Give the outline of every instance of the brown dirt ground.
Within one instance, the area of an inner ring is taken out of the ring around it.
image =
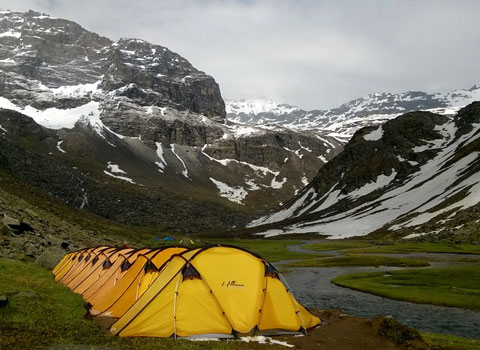
[[[392,318],[376,317],[369,319],[348,315],[339,310],[312,310],[322,321],[321,325],[313,330],[309,331],[307,335],[303,337],[283,336],[273,338],[287,343],[296,346],[291,349],[354,350],[425,350],[429,348],[416,330],[402,325]],[[238,343],[237,350],[256,349],[284,350],[289,348],[284,346],[273,344],[245,343]]]
[[[277,336],[272,338],[293,345],[292,349],[302,349],[309,350],[313,349],[332,350],[428,350],[428,344],[424,342],[419,333],[415,329],[404,326],[392,318],[378,316],[370,319],[352,316],[344,313],[340,310],[315,310],[311,312],[318,316],[322,321],[320,326],[308,332],[307,336]],[[290,348],[277,344],[262,344],[255,342],[238,342],[236,346],[237,350],[285,350]],[[93,321],[105,331],[112,325],[115,320],[110,318],[94,318]]]

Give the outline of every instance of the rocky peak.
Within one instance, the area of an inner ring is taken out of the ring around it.
[[[25,13],[4,11],[0,13],[0,91],[4,97],[23,107],[29,105],[44,109],[54,107],[61,109],[81,105],[86,102],[85,94],[71,96],[67,104],[64,97],[52,90],[67,87],[98,83],[98,87],[104,94],[97,94],[95,99],[99,101],[105,98],[105,94],[121,89],[128,89],[129,84],[135,84],[146,92],[140,104],[174,108],[181,111],[189,111],[222,121],[225,115],[225,107],[218,85],[212,77],[194,68],[186,59],[162,46],[154,45],[142,40],[123,38],[115,42],[86,30],[76,23],[67,20],[54,18],[31,11]]]
[[[455,123],[458,128],[457,132],[456,137],[458,137],[469,132],[474,128],[474,124],[480,124],[480,102],[475,102],[470,105],[459,111],[455,118]]]

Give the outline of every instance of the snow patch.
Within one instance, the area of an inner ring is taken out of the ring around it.
[[[127,177],[123,176],[115,175],[105,170],[104,169],[104,173],[109,176],[122,180],[128,182],[132,184],[136,184],[133,180]]]
[[[239,186],[230,186],[222,182],[209,177],[209,178],[217,187],[219,191],[219,195],[231,201],[239,204],[243,204],[242,202],[248,194],[248,193],[243,187]]]
[[[367,141],[377,141],[381,139],[383,135],[383,128],[384,127],[380,126],[378,128],[363,136],[363,138]]]
[[[273,177],[272,181],[271,182],[271,188],[275,189],[279,189],[283,187],[283,185],[287,182],[287,178],[285,176],[281,181],[277,181],[276,179],[278,175],[278,172],[277,175]]]
[[[156,142],[157,149],[156,152],[157,155],[160,160],[160,162],[155,162],[155,164],[159,167],[159,171],[162,173],[163,173],[167,165],[167,162],[165,161],[163,147],[162,149],[162,144],[158,142]]]
[[[257,342],[260,344],[275,344],[287,347],[294,347],[294,345],[288,343],[273,339],[271,337],[259,336],[248,336],[246,337],[240,337],[240,340],[248,343],[253,342]]]
[[[61,144],[63,143],[63,140],[59,140],[61,141],[58,141],[56,147],[60,152],[65,153],[67,152],[61,148]]]
[[[190,179],[188,175],[188,170],[185,163],[175,151],[175,144],[170,144],[171,150],[172,152],[176,157],[180,161],[184,168],[184,170],[182,170],[182,175],[188,179]]]
[[[69,86],[61,86],[57,88],[49,89],[54,95],[73,96],[83,96],[97,92],[99,88],[101,81],[89,84],[81,84]]]
[[[14,32],[11,28],[10,30],[6,32],[0,33],[0,38],[3,37],[12,37],[17,38],[17,39],[21,37],[21,32]]]
[[[226,110],[227,114],[235,114],[237,115],[241,113],[248,114],[271,113],[278,115],[287,114],[300,109],[294,106],[290,106],[285,104],[278,104],[272,100],[264,99],[254,99],[252,100],[226,100]]]
[[[4,59],[0,60],[0,63],[5,64],[15,64],[16,62],[16,61],[10,58],[6,58],[8,59]]]
[[[114,164],[113,163],[109,161],[107,164],[107,168],[109,169],[111,173],[120,174],[127,174],[126,172],[121,169],[120,168],[118,165]]]
[[[26,115],[35,120],[38,124],[51,129],[73,128],[76,122],[82,118],[89,119],[99,119],[100,114],[99,107],[99,102],[91,101],[81,106],[69,109],[48,108],[42,111],[30,106],[23,108],[16,105],[4,97],[0,97],[0,108],[11,109]]]

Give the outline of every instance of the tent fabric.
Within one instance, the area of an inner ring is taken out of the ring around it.
[[[136,251],[131,251],[126,254],[121,254],[108,271],[99,278],[86,289],[82,294],[83,298],[90,303],[94,300],[101,298],[113,288],[114,288],[118,281],[122,279],[124,275],[128,272],[129,267],[136,261],[139,255],[148,253],[152,249],[141,249]]]
[[[201,248],[165,247],[158,249],[145,248],[136,250],[128,248],[116,248],[104,246],[84,249],[67,254],[53,270],[55,280],[64,284],[83,297],[90,305],[90,314],[97,317],[109,317],[115,320],[110,330],[113,334],[121,336],[170,337],[187,337],[210,336],[230,338],[248,334],[274,335],[279,334],[300,333],[318,325],[320,321],[296,300],[282,277],[272,265],[256,254],[235,246],[214,245]]]
[[[95,316],[120,317],[125,313],[148,288],[154,279],[160,274],[162,267],[173,255],[183,253],[187,249],[182,247],[168,247],[153,252],[144,256],[139,256],[137,260],[130,268],[128,272],[117,285],[101,298],[97,303],[93,303],[94,300],[90,301],[92,305],[90,313]]]
[[[78,255],[77,259],[75,260],[67,272],[60,277],[58,281],[68,286],[71,281],[76,278],[80,278],[79,276],[84,274],[90,269],[91,265],[95,263],[100,257],[103,259],[110,253],[116,250],[115,248],[103,248],[97,249],[87,250],[85,253]]]
[[[257,333],[268,334],[276,334],[281,330],[292,332],[301,332],[318,325],[320,321],[297,302],[291,293],[279,278],[278,272],[264,260],[242,249],[223,246],[192,250],[181,255],[173,256],[161,273],[147,290],[138,300],[111,328],[111,333],[123,336],[169,337],[174,336],[185,337],[203,334],[220,334],[228,337],[232,335]]]

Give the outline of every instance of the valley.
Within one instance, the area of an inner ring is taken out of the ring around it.
[[[197,349],[280,349],[290,345],[300,349],[398,349],[479,350],[480,314],[480,86],[444,92],[375,92],[329,109],[307,109],[266,99],[226,99],[214,77],[194,67],[187,59],[166,47],[135,38],[108,39],[68,20],[33,12],[0,11],[0,320],[0,348],[17,349]],[[86,317],[82,298],[52,280],[50,270],[69,252],[103,245],[138,249],[143,247],[232,245],[247,249],[274,263],[295,295],[321,319],[323,324],[304,337],[283,337],[199,342],[185,340],[112,337]]]

